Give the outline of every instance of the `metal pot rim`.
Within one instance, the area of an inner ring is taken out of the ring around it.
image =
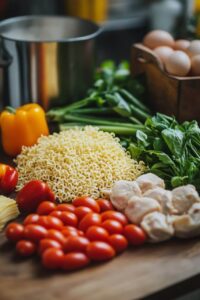
[[[62,43],[67,43],[84,41],[92,39],[98,36],[103,30],[103,29],[94,22],[77,17],[65,16],[44,15],[30,15],[26,16],[21,16],[9,18],[4,20],[0,22],[0,37],[4,39],[9,40],[16,42],[20,42],[29,43],[33,42],[34,43],[53,43],[57,42]],[[38,40],[30,39],[29,40],[18,38],[14,38],[8,37],[2,32],[1,31],[4,26],[23,21],[29,20],[44,19],[48,19],[52,19],[51,18],[60,20],[63,19],[68,20],[70,19],[76,21],[82,22],[83,24],[92,26],[94,28],[94,32],[87,35],[77,37],[54,39],[49,40],[47,39]]]

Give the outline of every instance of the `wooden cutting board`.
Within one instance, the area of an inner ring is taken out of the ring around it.
[[[111,261],[106,263],[93,265],[83,270],[71,273],[46,271],[41,265],[38,258],[24,259],[17,257],[14,250],[14,246],[9,244],[6,240],[4,233],[0,233],[0,300],[88,300],[118,300],[143,299],[151,295],[148,299],[171,300],[174,296],[198,287],[200,278],[200,240],[196,239],[183,241],[179,240],[175,240],[155,245],[146,245],[139,248],[131,248]],[[7,158],[0,155],[0,162],[10,162]],[[194,280],[191,279],[195,276]]]
[[[61,300],[100,300],[113,299],[118,300],[143,299],[147,296],[160,292],[159,297],[154,299],[173,299],[172,296],[177,294],[177,290],[176,285],[182,282],[182,288],[188,283],[182,281],[188,280],[196,275],[200,276],[200,241],[196,240],[186,241],[172,241],[157,245],[147,245],[137,249],[130,249],[114,259],[110,262],[91,266],[83,270],[71,273],[57,272],[53,272],[44,270],[39,262],[39,258],[23,259],[17,257],[12,246],[7,243],[3,233],[0,237],[0,299],[3,300]],[[169,291],[166,295],[160,291],[170,287]],[[200,278],[198,278],[197,286]]]

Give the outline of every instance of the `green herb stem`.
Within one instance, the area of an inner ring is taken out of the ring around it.
[[[131,104],[135,105],[137,107],[143,111],[148,113],[149,115],[150,113],[149,107],[148,109],[141,101],[140,101],[136,98],[130,93],[126,90],[124,89],[120,89],[120,94],[122,94],[125,98],[126,96],[127,101],[129,100]]]
[[[124,122],[121,121],[123,120],[111,119],[110,117],[109,121],[104,118],[104,119],[97,118],[89,116],[75,115],[71,114],[67,114],[64,116],[64,120],[67,121],[69,121],[85,123],[86,125],[90,124],[91,125],[104,125],[113,126],[130,127],[132,128],[133,124]]]
[[[140,126],[134,125],[136,126],[132,126],[132,128],[128,127],[112,126],[101,125],[97,126],[93,126],[99,128],[101,130],[108,132],[114,133],[118,135],[122,135],[127,136],[135,134],[138,129],[140,129]],[[80,123],[61,123],[63,124],[59,124],[59,128],[61,131],[77,127],[79,127],[83,128],[87,125],[80,125]]]

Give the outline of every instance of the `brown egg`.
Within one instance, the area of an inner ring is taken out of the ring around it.
[[[190,57],[195,56],[199,54],[200,54],[200,40],[195,40],[191,42],[189,47],[187,49],[187,53]]]
[[[182,39],[178,40],[176,40],[174,45],[174,49],[177,50],[185,51],[190,45],[190,41]]]
[[[144,37],[143,42],[143,44],[147,47],[151,49],[154,49],[160,46],[167,46],[173,48],[174,44],[174,40],[172,36],[167,32],[162,30],[155,30],[150,32]]]
[[[159,57],[162,62],[164,63],[169,56],[173,53],[173,49],[167,46],[161,46],[154,49],[155,54]]]
[[[191,67],[191,63],[190,59],[187,54],[182,51],[175,51],[166,59],[165,63],[165,67],[168,73],[175,76],[186,76],[189,72]]]
[[[199,76],[200,76],[200,55],[196,55],[198,56],[193,56],[191,59],[191,71],[192,75]]]

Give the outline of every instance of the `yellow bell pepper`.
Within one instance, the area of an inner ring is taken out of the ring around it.
[[[45,113],[41,106],[37,104],[27,104],[20,107],[15,110],[15,109],[8,107],[1,113],[0,118],[0,122],[2,141],[2,145],[5,153],[11,156],[16,156],[21,152],[22,146],[31,146],[36,143],[38,138],[42,135],[48,135],[49,133],[48,126],[45,117]]]

